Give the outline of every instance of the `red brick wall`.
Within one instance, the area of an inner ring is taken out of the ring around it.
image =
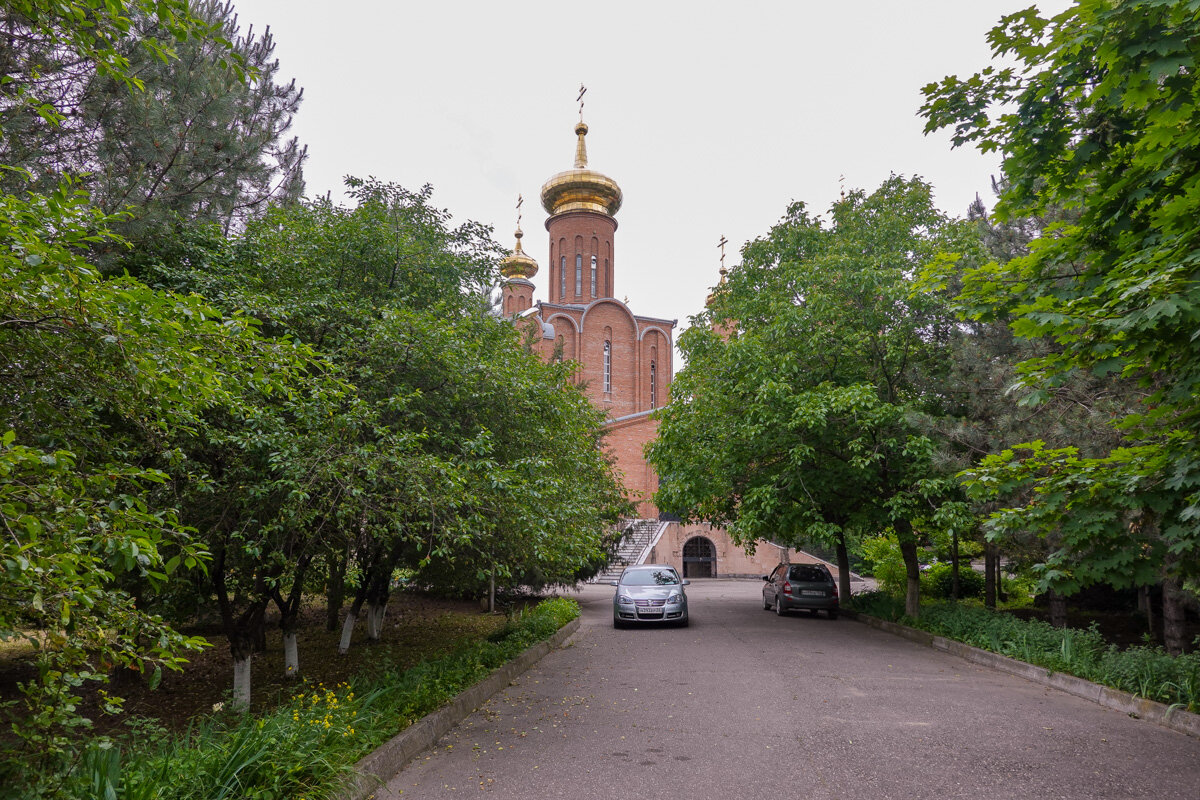
[[[713,543],[716,554],[716,577],[746,577],[757,578],[769,573],[779,562],[798,563],[827,563],[836,580],[838,571],[836,565],[828,563],[800,550],[785,548],[765,542],[759,542],[754,553],[750,554],[733,543],[724,529],[704,524],[689,524],[671,523],[646,560],[651,563],[672,564],[682,575],[684,570],[682,551],[687,541],[696,536],[703,536]]]
[[[546,223],[550,241],[549,274],[549,301],[579,304],[586,304],[599,297],[614,297],[612,276],[615,268],[613,244],[617,221],[601,212],[570,212],[549,218]],[[576,254],[582,255],[583,272],[580,293],[576,293],[575,272]],[[597,257],[597,294],[591,295],[591,255]],[[561,285],[561,258],[564,254],[567,258],[565,295]]]
[[[658,421],[648,414],[634,419],[614,423],[609,426],[604,441],[604,446],[615,459],[617,468],[621,473],[628,497],[637,504],[637,516],[650,519],[658,517],[658,510],[649,499],[658,488],[657,475],[644,457],[644,446],[657,436]]]
[[[502,294],[503,300],[502,309],[504,316],[512,316],[520,313],[531,307],[534,285],[530,282],[519,278],[505,283]]]

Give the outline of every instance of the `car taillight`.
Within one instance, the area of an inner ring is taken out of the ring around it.
[[[782,588],[785,594],[792,594],[792,588],[790,582],[785,581]]]
[[[832,596],[836,598],[837,597],[839,596],[838,588],[836,584],[835,583],[832,587]]]

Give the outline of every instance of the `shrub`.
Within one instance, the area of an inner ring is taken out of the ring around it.
[[[946,602],[929,602],[923,605],[921,617],[915,620],[903,614],[903,603],[882,593],[868,593],[853,597],[853,608],[861,613],[905,624],[948,638],[1060,672],[1064,672],[1169,705],[1178,705],[1192,712],[1200,711],[1200,651],[1173,657],[1158,647],[1136,647],[1123,651],[1105,642],[1098,629],[1057,628],[1038,620],[1023,620],[1008,613],[993,611],[978,605]]]
[[[903,596],[906,591],[907,579],[906,572],[899,546],[894,536],[886,535],[863,540],[861,546],[863,558],[882,592],[895,596]]]
[[[547,638],[580,613],[575,600],[554,598],[510,618],[502,639],[475,641],[442,658],[423,662],[403,672],[392,672],[333,687],[307,685],[284,705],[261,717],[236,714],[217,715],[197,723],[185,736],[122,750],[110,742],[96,743],[85,748],[78,768],[68,775],[51,776],[40,785],[57,785],[57,797],[83,800],[112,797],[133,800],[199,800],[203,798],[250,798],[272,800],[302,797],[314,800],[339,796],[340,782],[358,760],[421,717],[433,711],[535,643]],[[28,794],[15,797],[38,797],[38,789],[31,787]]]
[[[931,566],[921,577],[921,592],[924,597],[945,599],[952,597],[953,579],[953,568],[951,563],[941,562]],[[985,585],[985,576],[964,562],[960,562],[959,577],[959,598],[978,597],[983,596]]]

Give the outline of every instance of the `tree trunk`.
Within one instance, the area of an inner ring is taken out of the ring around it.
[[[268,600],[265,576],[260,574],[255,575],[253,597],[241,614],[235,614],[234,604],[228,590],[224,566],[226,554],[224,548],[219,546],[216,550],[211,569],[214,590],[222,620],[222,628],[228,640],[234,668],[234,684],[231,705],[238,710],[248,710],[251,690],[251,659],[259,635],[263,632],[265,623],[264,614]]]
[[[311,562],[311,556],[305,555],[297,559],[288,597],[284,598],[277,585],[270,590],[271,597],[280,613],[279,625],[283,637],[285,678],[294,678],[299,676],[297,637],[299,616],[302,604],[304,582],[307,569]]]
[[[246,713],[249,709],[251,697],[251,655],[249,651],[239,655],[236,651],[233,658],[233,689],[231,701],[231,707],[235,710]],[[244,648],[248,651],[253,648]]]
[[[951,599],[957,601],[960,596],[959,567],[959,542],[957,530],[952,531],[951,552],[951,566],[952,574]]]
[[[1004,602],[1008,600],[1008,596],[1003,587],[1003,570],[1001,553],[997,545],[996,552],[996,557],[994,562],[996,595],[998,602]]]
[[[345,655],[350,649],[354,628],[359,614],[365,600],[366,593],[364,588],[360,588],[351,607],[347,612],[342,628],[342,633],[338,649],[339,655]]]
[[[918,560],[917,545],[911,534],[911,528],[909,528],[908,534],[899,536],[899,546],[905,566],[906,578],[905,614],[910,617],[917,618],[920,612],[919,593],[920,565]]]
[[[336,555],[330,554],[327,564],[328,568],[326,586],[326,627],[328,631],[334,631],[338,628],[340,614],[345,598],[345,574],[348,561],[348,549]]]
[[[839,531],[835,546],[838,565],[838,585],[841,605],[849,604],[851,597],[850,565],[844,531]]]
[[[266,618],[264,613],[255,622],[253,629],[254,652],[259,653],[263,653],[267,650],[266,633]],[[264,612],[266,611],[264,603]]]
[[[1155,623],[1151,587],[1143,585],[1138,587],[1138,610],[1143,612],[1145,615],[1147,630],[1152,637],[1155,635]]]
[[[366,598],[368,606],[367,619],[367,630],[368,640],[372,642],[379,642],[382,633],[384,616],[390,593],[390,583],[392,567],[396,559],[396,555],[390,555],[387,560],[378,562],[372,573],[365,582],[367,590]]]
[[[998,548],[990,542],[985,545],[985,606],[994,609],[997,602],[996,567],[998,563]]]
[[[493,570],[490,575],[489,578],[488,613],[495,613],[495,575]]]
[[[300,674],[299,669],[298,652],[297,633],[293,630],[284,632],[283,636],[285,677],[290,678],[297,678]]]
[[[1162,613],[1163,621],[1163,640],[1166,650],[1173,655],[1181,655],[1186,647],[1184,594],[1178,576],[1164,574],[1163,583]]]
[[[1055,590],[1051,589],[1048,593],[1050,618],[1050,623],[1053,627],[1060,628],[1065,628],[1067,625],[1067,619],[1066,598]]]
[[[369,641],[376,642],[380,640],[383,628],[383,622],[387,606],[386,598],[382,603],[375,600],[368,602],[367,609],[367,636]]]

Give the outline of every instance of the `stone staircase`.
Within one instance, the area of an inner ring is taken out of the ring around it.
[[[655,534],[661,523],[657,520],[623,520],[622,528],[624,532],[618,544],[616,553],[611,556],[608,566],[592,579],[592,583],[605,583],[617,579],[625,567],[639,562],[644,552],[648,549]]]

